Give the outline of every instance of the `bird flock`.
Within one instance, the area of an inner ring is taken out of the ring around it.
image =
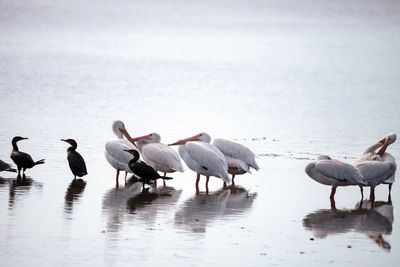
[[[226,139],[216,138],[211,145],[211,137],[205,132],[167,144],[162,144],[160,135],[154,132],[143,136],[131,137],[122,121],[117,120],[112,123],[112,130],[117,138],[106,142],[104,153],[106,160],[116,171],[116,188],[119,184],[119,175],[121,171],[125,172],[125,184],[128,172],[145,185],[156,185],[158,179],[162,179],[165,187],[165,180],[173,179],[166,174],[184,171],[181,159],[185,162],[186,166],[197,174],[195,183],[196,193],[199,193],[199,183],[201,175],[206,176],[206,192],[208,192],[208,184],[211,176],[222,179],[224,188],[228,183],[234,185],[234,176],[252,172],[251,168],[258,171],[259,167],[255,159],[255,155],[250,149],[243,145]],[[370,186],[370,198],[373,202],[375,197],[374,188],[380,184],[389,184],[389,198],[392,186],[395,180],[396,163],[394,157],[386,151],[389,145],[394,144],[397,134],[391,133],[365,150],[362,154],[352,165],[325,155],[318,156],[315,161],[306,165],[305,171],[308,176],[319,183],[332,187],[330,198],[333,202],[337,186],[359,186],[362,199],[363,197],[363,187]],[[17,142],[28,139],[17,135],[12,140],[12,149],[10,157],[16,165],[17,169],[13,168],[8,164],[0,160],[0,171],[18,172],[18,176],[25,175],[25,170],[46,163],[44,159],[34,161],[30,155],[19,150]],[[72,139],[60,139],[70,145],[67,150],[67,159],[74,178],[84,176],[88,173],[84,159],[77,151],[77,142]],[[178,146],[178,153],[171,146]]]
[[[370,198],[373,202],[375,198],[375,187],[380,184],[389,184],[389,199],[391,192],[392,185],[395,180],[396,163],[394,158],[390,153],[386,152],[387,147],[396,141],[396,134],[390,132],[387,136],[365,150],[363,153],[352,165],[332,158],[326,155],[322,155],[317,157],[316,161],[310,163],[305,167],[305,171],[311,178],[320,183],[325,185],[332,186],[330,198],[333,202],[337,186],[350,186],[352,185],[359,186],[362,199],[363,197],[363,186],[370,186]]]

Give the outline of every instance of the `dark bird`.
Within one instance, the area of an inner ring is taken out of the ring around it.
[[[16,169],[12,168],[9,164],[1,160],[0,161],[0,172],[3,171],[16,172]]]
[[[160,179],[162,179],[169,180],[174,178],[168,177],[160,176],[155,169],[144,162],[142,161],[138,162],[137,160],[138,160],[140,156],[138,151],[133,149],[129,150],[123,150],[133,155],[135,157],[129,161],[128,165],[133,174],[139,177],[140,177],[140,181],[143,183],[143,188],[145,184],[152,184],[155,180]]]
[[[85,175],[87,175],[87,171],[85,162],[82,156],[76,151],[77,145],[76,141],[72,139],[62,139],[60,140],[66,142],[71,145],[67,150],[67,157],[69,164],[71,170],[74,175],[74,179],[76,179],[76,176],[81,177]]]
[[[18,170],[18,175],[20,175],[21,168],[23,171],[23,175],[25,171],[25,170],[34,167],[35,165],[44,164],[45,160],[44,159],[34,162],[30,155],[26,153],[19,151],[17,144],[18,141],[27,139],[29,138],[19,137],[21,136],[17,136],[12,139],[12,144],[13,148],[10,156],[11,158],[17,166]]]

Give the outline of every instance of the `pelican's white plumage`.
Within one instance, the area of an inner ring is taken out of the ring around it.
[[[374,187],[384,182],[393,175],[396,169],[395,165],[392,163],[383,161],[379,155],[375,155],[369,160],[365,160],[354,166],[359,169],[361,174],[366,182],[367,182],[369,186]]]
[[[395,173],[397,166],[394,157],[390,153],[386,152],[386,148],[390,145],[395,142],[396,138],[396,133],[389,133],[381,140],[371,146],[365,150],[361,156],[355,161],[353,165],[358,168],[360,168],[361,172],[365,179],[371,187],[371,198],[374,197],[373,187],[377,186],[381,183],[389,184],[389,194],[390,196],[391,187],[395,180]],[[377,150],[380,148],[379,152]]]
[[[107,161],[113,168],[117,170],[116,180],[117,184],[118,182],[119,171],[131,172],[130,167],[129,169],[128,162],[134,157],[129,153],[127,153],[123,150],[137,149],[127,140],[123,139],[123,135],[122,132],[126,132],[125,126],[122,121],[118,120],[113,122],[112,127],[113,132],[117,137],[117,139],[113,139],[106,142],[104,154]]]
[[[250,149],[243,145],[239,143],[225,139],[217,138],[215,139],[214,140],[213,145],[219,149],[224,155],[241,161],[253,168],[259,171],[259,167],[255,159],[255,155],[254,154]]]
[[[305,171],[311,178],[320,183],[326,185],[332,186],[331,198],[333,198],[336,190],[336,186],[362,185],[367,185],[366,181],[363,178],[359,170],[353,166],[347,163],[336,160],[324,155],[325,156],[319,156],[315,162],[310,163],[306,166]]]
[[[210,144],[211,137],[205,132],[199,134],[192,137],[180,140],[170,145],[180,145],[178,150],[179,154],[188,167],[199,175],[214,176],[222,179],[225,183],[230,183],[230,179],[227,171],[228,167],[227,161],[223,153],[214,146]],[[190,142],[192,141],[199,141],[197,142]],[[196,187],[198,183],[198,179],[196,185]]]
[[[139,150],[145,162],[151,166],[158,171],[166,173],[172,173],[177,171],[182,172],[184,171],[180,158],[177,152],[170,147],[162,143],[160,143],[161,139],[160,135],[156,133],[152,133],[145,136],[134,138],[130,141],[132,142],[136,141]]]

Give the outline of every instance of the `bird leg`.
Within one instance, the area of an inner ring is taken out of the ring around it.
[[[389,186],[389,198],[391,198],[391,194],[392,184],[389,184],[388,188]]]
[[[200,174],[197,174],[195,188],[196,186],[196,193],[198,196],[199,192],[199,188]]]
[[[153,185],[155,187],[157,187],[157,180],[154,180]]]
[[[362,200],[364,198],[363,191],[363,187],[360,185],[359,185],[362,199],[361,197]]]
[[[116,178],[116,188],[118,188],[119,182],[119,178],[118,180],[119,176],[120,170],[117,169]]]
[[[234,182],[235,174],[232,174],[232,186],[236,185],[235,184]]]
[[[166,183],[164,178],[163,181],[163,187],[166,187]],[[166,177],[166,172],[164,172],[164,177]]]
[[[374,191],[375,193],[374,187],[371,186],[370,194],[370,198],[373,203],[375,199],[375,195]]]
[[[127,184],[126,180],[128,172],[126,170],[125,172],[125,180],[124,178],[125,182],[125,187]]]
[[[330,196],[331,202],[333,200],[334,202],[334,197],[336,190],[336,186],[332,186],[331,195]]]
[[[206,177],[206,194],[210,193],[209,192],[208,184],[209,182],[209,178],[211,177],[207,176]]]
[[[334,198],[331,198],[330,201],[331,205],[331,209],[335,211],[336,209],[335,202]]]

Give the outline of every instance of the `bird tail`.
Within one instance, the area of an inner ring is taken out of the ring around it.
[[[45,159],[41,159],[41,160],[35,162],[35,165],[44,164],[45,163]]]
[[[13,172],[17,172],[17,170],[13,168],[9,168],[5,171]]]
[[[163,177],[165,176],[160,176],[160,179],[167,180],[171,180],[174,178],[171,177],[166,177],[168,176]]]

